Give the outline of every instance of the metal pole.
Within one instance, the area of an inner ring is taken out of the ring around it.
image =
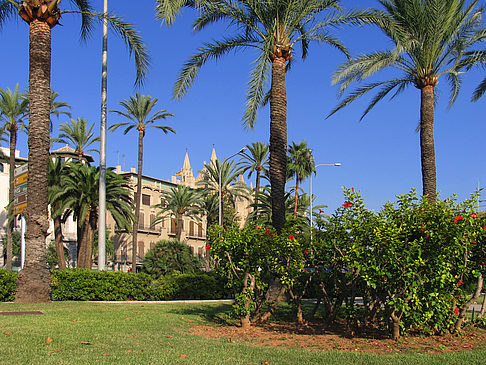
[[[312,174],[311,172],[310,179],[310,207],[311,211],[310,212],[310,239],[312,245],[313,239],[312,229],[313,227],[313,202],[312,183]],[[341,166],[341,163],[333,163],[331,164],[318,164],[314,166],[316,168],[322,166],[335,166],[337,167]]]
[[[20,269],[23,269],[25,260],[25,240],[26,224],[26,220],[24,216],[25,215],[21,215],[21,258]]]
[[[219,174],[218,179],[219,179],[218,183],[219,201],[219,217],[218,222],[221,227],[222,223],[222,181],[221,183],[222,168],[225,162],[230,159],[246,150],[246,147],[243,147],[242,149],[230,156],[224,159],[224,161],[220,164],[219,169]]]
[[[108,4],[108,0],[103,0],[103,13],[104,17],[103,22],[102,59],[102,74],[101,97],[101,112],[100,135],[100,173],[99,190],[98,245],[98,270],[101,271],[105,270],[106,254],[106,169],[106,131],[107,109],[107,38],[108,26],[107,22]]]
[[[310,175],[310,241],[312,244],[313,240],[313,202],[312,183],[312,172]]]
[[[218,184],[218,188],[219,206],[218,205],[219,212],[218,219],[218,223],[221,227],[222,223],[222,187],[221,178],[222,170],[221,172],[222,167],[222,163],[219,164]]]

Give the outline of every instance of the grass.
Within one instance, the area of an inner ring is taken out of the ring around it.
[[[260,364],[268,362],[272,365],[277,364],[460,364],[484,364],[486,360],[486,351],[468,351],[444,354],[405,354],[383,355],[331,351],[327,352],[313,351],[296,348],[274,348],[253,346],[245,343],[230,342],[225,339],[209,339],[192,335],[188,331],[193,324],[210,322],[213,317],[229,310],[229,304],[152,304],[139,302],[135,303],[118,304],[75,302],[55,302],[49,304],[35,305],[0,303],[0,311],[42,311],[44,315],[0,316],[0,364],[187,364]]]

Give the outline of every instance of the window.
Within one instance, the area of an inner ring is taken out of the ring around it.
[[[176,233],[176,225],[175,218],[171,218],[171,233]]]
[[[144,228],[144,213],[140,212],[139,214],[138,227],[140,228]]]
[[[155,229],[155,225],[154,222],[155,218],[155,214],[151,214],[150,217],[150,227],[151,229]]]
[[[194,221],[191,221],[190,224],[190,230],[189,234],[190,236],[194,236],[194,232],[195,232],[194,228],[195,224]]]
[[[1,162],[0,165],[0,172],[4,172],[4,166]]]
[[[198,237],[202,237],[203,236],[202,231],[202,223],[198,223]]]
[[[145,205],[150,206],[150,195],[144,194],[142,194],[142,204]]]
[[[143,241],[138,241],[138,256],[143,258],[145,254],[145,246]]]

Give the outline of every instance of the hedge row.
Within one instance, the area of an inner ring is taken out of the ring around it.
[[[203,272],[168,276],[155,281],[147,274],[141,273],[109,272],[105,271],[99,272],[86,269],[66,269],[51,272],[52,300],[57,301],[124,301],[188,299],[221,299],[228,296],[224,280],[216,274]],[[17,273],[0,269],[0,302],[13,301],[16,288]]]

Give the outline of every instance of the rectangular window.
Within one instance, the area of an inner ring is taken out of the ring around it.
[[[175,218],[171,218],[171,233],[176,233],[176,223]]]
[[[150,195],[144,194],[142,194],[142,204],[145,205],[150,206]]]
[[[142,241],[138,241],[138,257],[139,257],[143,258],[145,255],[145,249],[144,242]]]
[[[198,237],[202,237],[203,236],[202,231],[202,223],[198,223]]]
[[[195,232],[194,228],[195,224],[194,221],[191,221],[190,224],[190,230],[189,234],[190,236],[194,236],[194,230]]]
[[[144,213],[140,212],[139,214],[138,227],[141,229],[145,228],[144,227]]]
[[[156,215],[152,214],[150,216],[150,227],[151,229],[155,229],[155,223],[154,225],[155,216]]]

